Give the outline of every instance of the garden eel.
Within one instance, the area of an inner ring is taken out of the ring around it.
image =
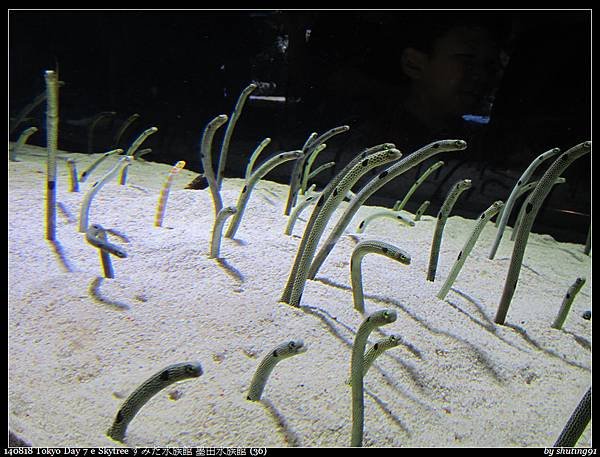
[[[123,164],[127,164],[132,160],[131,156],[123,156],[112,169],[108,172],[98,181],[92,185],[83,198],[80,215],[79,232],[81,233],[85,233],[88,227],[89,211],[92,199],[103,186],[111,179],[118,174],[119,170]]]
[[[304,200],[294,206],[290,215],[284,231],[284,235],[292,235],[294,226],[296,221],[300,214],[306,207],[315,202],[315,199],[319,194],[310,195],[316,187],[314,183],[310,188],[306,191]]]
[[[346,174],[340,180],[338,184],[328,196],[323,192],[317,201],[315,210],[319,212],[312,228],[308,233],[305,229],[304,237],[308,236],[305,248],[301,254],[302,256],[292,283],[292,289],[288,303],[293,306],[299,306],[304,288],[308,275],[308,271],[320,238],[324,231],[327,223],[333,213],[346,194],[351,188],[365,173],[374,168],[398,159],[401,155],[400,150],[393,149],[385,149],[369,156],[357,164]]]
[[[217,129],[227,122],[228,118],[227,115],[219,115],[209,122],[203,133],[201,144],[201,152],[200,156],[202,165],[204,170],[204,175],[208,183],[212,197],[215,216],[215,218],[223,206],[219,188],[216,181],[212,163],[212,144],[215,133]]]
[[[451,287],[462,268],[465,262],[487,222],[496,214],[497,214],[504,204],[502,201],[496,201],[480,215],[470,236],[465,243],[456,260],[449,274],[437,295],[438,299],[443,300],[446,296]]]
[[[13,147],[9,152],[9,157],[10,161],[17,161],[17,153],[22,147],[32,134],[38,131],[38,127],[29,127],[21,133],[17,141]]]
[[[299,150],[281,153],[269,159],[263,164],[247,178],[244,186],[240,193],[236,206],[237,210],[226,232],[225,237],[230,238],[234,237],[240,225],[241,219],[252,191],[257,182],[274,168],[281,164],[291,160],[295,160],[300,158],[303,153]]]
[[[284,212],[285,216],[289,216],[291,209],[295,205],[302,181],[303,176],[305,172],[305,164],[308,159],[319,146],[321,144],[327,141],[334,136],[349,130],[349,126],[344,125],[331,129],[319,136],[315,133],[311,134],[302,149],[304,155],[295,163],[291,177],[288,198]]]
[[[424,213],[426,211],[430,204],[430,202],[431,201],[427,200],[420,205],[415,214],[414,219],[415,221],[419,221]]]
[[[565,321],[574,299],[577,294],[581,289],[586,282],[585,278],[578,277],[575,282],[571,285],[566,294],[563,300],[561,307],[552,327],[556,329],[561,329]]]
[[[471,180],[466,179],[456,182],[448,194],[438,214],[434,235],[433,237],[428,268],[427,280],[433,282],[435,279],[439,254],[443,231],[448,217],[460,194],[471,187]]]
[[[427,169],[415,182],[411,187],[401,202],[394,206],[393,210],[398,211],[402,210],[410,198],[413,194],[418,188],[434,171],[438,169],[444,165],[444,161],[438,161]]]
[[[166,206],[167,201],[172,183],[174,178],[179,172],[179,171],[185,167],[186,163],[185,161],[178,161],[171,169],[164,183],[160,193],[154,225],[157,227],[161,227],[163,222]]]
[[[378,327],[394,322],[398,316],[393,309],[382,309],[371,314],[362,322],[356,334],[352,351],[351,368],[352,398],[352,427],[351,446],[356,447],[362,446],[362,441],[364,426],[364,396],[363,387],[364,365],[364,352],[368,337],[372,330]]]
[[[114,278],[114,271],[112,267],[112,263],[110,257],[110,253],[120,258],[126,258],[127,256],[126,252],[121,248],[108,242],[105,229],[99,224],[93,224],[86,230],[86,241],[93,246],[100,250],[100,255],[105,277],[108,278]]]
[[[114,421],[107,434],[112,439],[122,442],[125,436],[127,426],[143,406],[157,393],[173,383],[192,378],[197,378],[203,374],[201,365],[197,362],[185,362],[170,365],[155,374],[138,387],[125,401],[119,410]]]
[[[562,154],[555,160],[542,177],[530,197],[525,210],[525,215],[518,229],[514,245],[508,272],[503,292],[495,319],[495,323],[504,324],[509,307],[517,285],[523,258],[530,231],[536,216],[545,199],[559,176],[572,162],[585,154],[589,153],[591,149],[591,141],[587,141],[576,145]]]
[[[301,181],[300,194],[304,195],[308,185],[308,181],[312,175],[311,172],[311,168],[319,153],[327,147],[327,146],[324,142],[317,147],[315,149],[312,153],[307,159]]]
[[[284,359],[291,357],[295,355],[306,351],[306,347],[302,340],[291,340],[279,345],[271,351],[263,358],[254,375],[247,395],[247,400],[256,401],[260,400],[262,394],[268,378],[277,363]]]
[[[114,147],[118,147],[118,146],[125,131],[133,122],[141,117],[139,113],[134,113],[126,119],[118,130],[114,137],[113,142]]]
[[[46,239],[52,241],[56,240],[56,203],[57,181],[57,169],[56,160],[58,129],[58,73],[48,69],[45,73],[46,90],[47,94],[46,123],[47,165],[46,209]]]
[[[267,137],[256,147],[252,154],[246,167],[245,176],[246,181],[251,175],[254,164],[257,159],[259,155],[264,149],[271,141],[271,138]]]
[[[285,302],[289,300],[293,286],[293,282],[300,262],[308,240],[308,235],[312,229],[321,211],[322,207],[317,205],[313,210],[309,219],[305,226],[303,237],[301,239],[295,259],[280,301]],[[357,164],[361,162],[366,158],[382,150],[393,148],[393,144],[385,143],[370,148],[364,149],[356,156],[337,174],[332,178],[320,194],[319,200],[324,197],[327,198],[339,183],[342,177],[346,174]]]
[[[94,131],[97,125],[103,118],[116,115],[116,112],[112,111],[105,111],[97,114],[93,119],[88,129],[88,153],[93,153]]]
[[[464,150],[467,146],[466,142],[462,140],[441,140],[429,144],[423,147],[389,167],[374,178],[365,185],[356,196],[352,199],[325,242],[315,257],[310,268],[308,278],[313,279],[321,266],[362,204],[374,193],[390,181],[415,166],[434,155],[443,152],[457,150]]]
[[[402,341],[401,336],[393,334],[388,336],[377,341],[372,347],[368,349],[364,356],[363,367],[363,377],[365,376],[368,370],[372,364],[381,354],[387,350],[398,346]],[[352,384],[352,380],[350,377],[347,382],[348,386]]]
[[[217,171],[216,182],[218,189],[220,190],[222,183],[230,142],[234,128],[240,116],[247,99],[252,92],[258,87],[255,83],[252,83],[243,89],[237,101],[233,112],[231,115],[229,123],[227,126],[221,146],[219,162]]]
[[[522,204],[516,219],[514,225],[513,231],[511,235],[511,241],[514,241],[517,231],[518,233],[518,228],[522,221],[524,216],[530,196],[528,196],[524,201],[524,203]],[[558,184],[562,184],[566,182],[566,178],[560,177],[555,180],[554,185]],[[534,188],[536,186],[531,186]],[[537,181],[536,184],[537,186]]]
[[[416,224],[401,214],[397,213],[395,210],[385,209],[386,210],[377,211],[371,214],[361,221],[356,230],[357,233],[363,233],[366,227],[372,220],[376,218],[383,217],[391,218],[395,220],[399,221],[406,225],[410,226],[414,226]]]
[[[158,131],[158,127],[150,127],[139,135],[136,139],[127,150],[125,155],[129,156],[133,156],[137,150],[146,139],[150,135]]]
[[[310,172],[307,179],[309,180],[313,178],[319,174],[327,169],[332,167],[335,166],[335,162],[331,161],[323,164],[318,167],[313,171]]]
[[[234,215],[238,212],[237,208],[232,206],[222,208],[219,212],[216,218],[213,228],[210,249],[210,253],[209,258],[218,258],[220,249],[222,230],[223,227],[227,218]]]
[[[537,167],[544,161],[549,158],[554,156],[561,151],[557,148],[553,148],[541,154],[535,159],[534,159],[523,173],[513,188],[507,200],[498,224],[497,234],[489,254],[489,260],[494,258],[502,237],[511,212],[514,204],[519,194],[519,189],[528,182],[529,179]]]
[[[591,418],[591,386],[583,396],[575,409],[554,445],[554,447],[574,447],[587,426]]]
[[[70,182],[70,192],[79,192],[79,183],[77,174],[76,163],[74,159],[68,158],[66,161],[69,170]]]
[[[115,149],[104,153],[97,159],[85,170],[81,174],[79,181],[81,182],[85,182],[93,170],[98,167],[98,165],[108,157],[112,155],[118,155],[124,152],[123,149]]]
[[[354,308],[364,314],[364,298],[362,282],[362,275],[361,266],[363,257],[369,253],[376,253],[381,254],[389,258],[397,261],[405,265],[409,265],[411,261],[410,255],[404,251],[386,242],[374,240],[360,241],[354,249],[351,256],[350,266]]]

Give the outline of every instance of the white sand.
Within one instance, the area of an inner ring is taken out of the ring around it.
[[[292,238],[284,235],[287,186],[263,181],[254,190],[235,240],[223,239],[220,261],[208,258],[213,212],[209,191],[183,190],[196,174],[185,170],[175,179],[162,229],[153,226],[157,197],[170,165],[136,162],[131,166],[127,187],[111,181],[94,199],[89,220],[126,235],[128,242],[111,235],[110,240],[126,249],[128,259],[112,258],[116,279],[103,279],[98,253],[78,231],[79,212],[85,190],[117,160],[110,157],[76,193],[69,193],[66,163],[59,162],[58,200],[67,212],[58,211],[57,237],[68,269],[45,238],[45,158],[30,155],[45,150],[27,146],[18,163],[10,162],[9,189],[9,423],[11,430],[36,446],[120,446],[105,435],[125,397],[144,380],[168,364],[198,359],[205,372],[200,378],[171,386],[152,399],[128,426],[126,446],[349,446],[351,430],[351,389],[345,383],[349,373],[351,345],[362,318],[353,308],[348,259],[357,239],[379,239],[393,243],[413,256],[408,267],[371,253],[362,261],[367,312],[387,307],[397,310],[398,320],[381,330],[402,335],[407,344],[388,351],[372,366],[365,379],[365,446],[445,447],[450,446],[551,446],[591,381],[591,323],[580,316],[591,307],[591,264],[581,245],[555,242],[549,235],[531,235],[520,280],[504,327],[492,324],[513,249],[507,231],[494,262],[486,258],[496,230],[490,222],[483,232],[454,287],[466,295],[451,291],[444,302],[435,297],[475,221],[452,217],[446,223],[436,283],[425,280],[435,219],[428,215],[410,229],[384,217],[373,221],[361,236],[343,236],[314,281],[307,282],[301,310],[279,302],[309,212],[296,224]],[[244,399],[256,366],[268,350],[288,339],[302,338],[309,350],[280,364],[273,370],[260,403]],[[562,331],[550,328],[567,289],[579,275],[587,278]],[[222,194],[225,206],[235,204],[242,180],[225,180]],[[98,155],[67,154],[76,161],[80,174]],[[364,206],[348,229],[355,230],[358,222],[374,208]],[[591,434],[589,425],[578,444],[589,447]],[[382,336],[373,332],[371,342]]]

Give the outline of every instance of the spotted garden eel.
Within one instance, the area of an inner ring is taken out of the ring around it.
[[[563,153],[555,160],[542,177],[530,197],[526,207],[524,217],[518,229],[514,244],[513,251],[502,296],[500,302],[495,319],[495,323],[504,324],[509,307],[517,285],[523,258],[530,231],[536,216],[544,201],[548,195],[556,180],[573,161],[590,152],[591,148],[591,141],[587,141],[576,145]]]
[[[267,137],[256,147],[252,154],[246,167],[245,176],[246,181],[251,176],[253,167],[258,157],[267,145],[271,142],[271,138]]]
[[[365,185],[355,197],[351,200],[319,251],[314,258],[310,267],[308,278],[313,279],[321,266],[333,248],[336,242],[338,241],[356,213],[369,197],[386,184],[395,178],[427,159],[436,154],[443,152],[463,150],[468,146],[464,140],[441,140],[429,144],[409,155],[380,173]]]
[[[376,328],[394,322],[398,316],[393,309],[383,309],[370,314],[361,324],[356,334],[352,351],[351,368],[352,400],[352,425],[351,446],[356,447],[362,446],[362,441],[364,426],[364,398],[363,385],[365,348],[369,334]]]
[[[125,401],[119,410],[114,421],[107,434],[111,438],[117,441],[122,442],[125,436],[128,425],[143,406],[156,394],[173,383],[200,376],[204,373],[199,362],[185,362],[170,365],[156,373],[137,388]]]
[[[530,196],[528,196],[523,203],[520,208],[516,219],[514,225],[513,231],[511,235],[511,241],[514,241],[516,234],[525,214],[525,210],[529,201]],[[554,185],[558,184],[562,184],[566,182],[566,179],[562,177],[558,177],[555,182]],[[535,186],[532,187],[535,188]]]
[[[58,124],[59,120],[58,111],[58,74],[48,69],[45,73],[46,91],[47,91],[46,126],[47,162],[46,209],[46,239],[52,241],[56,240],[56,203],[57,181],[57,168],[56,161],[58,130]]]
[[[240,116],[247,99],[252,92],[258,87],[255,83],[252,83],[243,89],[237,101],[233,112],[232,113],[224,135],[221,147],[216,179],[217,187],[221,188],[230,143],[234,128]]]
[[[134,113],[125,120],[117,131],[113,140],[113,143],[114,147],[118,147],[118,146],[125,131],[132,123],[141,117],[139,113]]]
[[[297,219],[302,211],[307,207],[315,202],[319,194],[313,194],[314,189],[317,187],[314,183],[305,193],[305,197],[302,201],[295,205],[288,219],[284,233],[286,235],[291,235],[293,232],[293,228]]]
[[[151,135],[158,131],[158,127],[150,127],[140,134],[134,141],[131,145],[126,152],[126,156],[134,156],[136,152],[143,142]]]
[[[114,271],[112,267],[112,263],[110,258],[110,254],[114,255],[120,258],[126,258],[127,256],[126,252],[120,247],[108,242],[105,229],[99,224],[93,224],[86,230],[86,241],[93,246],[99,249],[101,261],[103,268],[105,278],[114,278]]]
[[[298,268],[292,283],[292,289],[288,303],[293,306],[299,306],[304,288],[308,275],[308,271],[319,241],[331,216],[339,204],[344,198],[346,194],[357,181],[366,173],[372,169],[397,159],[401,157],[401,152],[393,148],[383,150],[367,157],[354,166],[350,171],[341,178],[338,184],[328,196],[323,191],[316,204],[316,210],[320,211],[310,232],[305,232],[304,236],[308,236],[305,248],[302,255]]]
[[[456,182],[448,194],[438,214],[434,235],[433,237],[428,268],[427,280],[434,282],[436,273],[440,247],[444,228],[448,217],[452,209],[458,198],[463,192],[471,187],[471,180],[467,179]]]
[[[13,147],[9,152],[9,161],[17,161],[17,154],[32,134],[38,131],[38,127],[29,127],[22,132],[19,137],[17,141]]]
[[[332,167],[335,166],[335,162],[331,161],[323,164],[316,168],[315,170],[311,171],[307,178],[309,180],[313,178],[319,174],[327,169]]]
[[[327,146],[324,142],[317,147],[315,149],[307,159],[301,181],[300,192],[301,195],[304,195],[308,185],[308,181],[311,176],[311,169],[314,162],[318,156],[319,153],[327,147]]]
[[[228,119],[227,115],[219,115],[209,122],[203,133],[201,144],[201,152],[200,156],[202,165],[204,170],[204,175],[208,183],[212,197],[215,216],[215,218],[223,206],[222,200],[219,187],[218,187],[212,164],[212,143],[216,130],[229,120]]]
[[[219,212],[217,216],[214,224],[212,233],[209,258],[218,258],[220,248],[222,232],[223,227],[227,218],[231,216],[236,214],[238,211],[236,207],[230,206],[224,208]]]
[[[310,234],[318,218],[323,207],[317,205],[313,210],[309,219],[305,225],[303,237],[301,239],[295,259],[280,301],[287,303],[290,297],[297,271]],[[319,200],[327,198],[337,186],[342,178],[356,165],[372,155],[387,149],[393,148],[393,144],[385,143],[370,148],[364,149],[355,157],[337,174],[332,178],[320,194]]]
[[[499,212],[503,205],[503,201],[496,201],[480,215],[470,236],[465,243],[456,260],[450,272],[437,296],[440,300],[444,299],[462,268],[466,260],[475,244],[485,225],[493,216]]]
[[[258,181],[273,169],[279,165],[288,161],[299,159],[303,153],[299,150],[281,153],[269,159],[256,170],[252,173],[250,177],[246,179],[245,185],[241,191],[236,205],[237,211],[228,227],[225,237],[228,238],[233,238],[238,230],[242,217],[251,193],[254,187]]]
[[[435,171],[444,165],[444,161],[438,161],[427,169],[415,182],[411,187],[401,202],[394,206],[393,210],[398,211],[402,210],[410,198],[414,193],[429,176]]]
[[[493,259],[496,253],[502,237],[511,212],[514,204],[519,194],[519,189],[526,184],[537,167],[544,161],[551,157],[553,157],[561,151],[557,148],[553,148],[541,154],[535,159],[534,159],[523,173],[513,188],[507,200],[498,224],[497,234],[489,254],[489,259]]]
[[[561,329],[566,319],[574,299],[577,294],[581,289],[586,282],[585,278],[578,277],[575,282],[571,285],[566,294],[563,300],[561,307],[552,327],[556,329]]]
[[[350,264],[351,280],[353,295],[354,308],[364,314],[364,296],[362,282],[362,272],[361,270],[362,260],[366,254],[371,253],[381,254],[393,260],[395,260],[405,265],[411,264],[411,258],[409,254],[393,245],[382,241],[374,240],[366,240],[358,243],[352,252]]]
[[[118,174],[121,167],[127,164],[132,160],[131,156],[124,156],[119,160],[117,164],[98,181],[91,186],[83,198],[80,215],[79,232],[84,233],[87,231],[91,201],[98,192],[107,182]]]
[[[415,221],[419,221],[429,206],[430,205],[430,201],[426,199],[419,207],[415,213],[414,219]]]
[[[93,147],[94,139],[94,132],[99,122],[103,119],[108,117],[112,117],[116,115],[116,112],[112,111],[105,111],[97,114],[93,119],[88,129],[88,153],[94,153]]]
[[[72,158],[68,158],[66,161],[69,172],[70,180],[70,192],[79,192],[79,184],[77,172],[76,163]]]
[[[306,351],[306,346],[302,340],[291,340],[279,345],[271,351],[263,358],[254,375],[247,395],[247,400],[256,401],[260,400],[265,386],[269,376],[276,364],[285,359]]]
[[[363,233],[367,226],[372,220],[377,218],[384,217],[391,218],[409,226],[413,226],[416,224],[394,210],[385,209],[387,210],[383,210],[374,212],[361,221],[356,230],[357,233]]]
[[[583,396],[573,412],[554,445],[554,447],[574,447],[586,428],[591,419],[591,386]]]
[[[84,183],[90,175],[92,171],[96,169],[106,158],[112,155],[119,155],[124,152],[123,149],[115,149],[104,153],[97,159],[85,170],[81,174],[79,181]]]
[[[402,340],[401,336],[392,334],[388,336],[377,341],[374,345],[369,348],[365,354],[364,358],[363,367],[363,377],[365,376],[368,370],[374,361],[384,352],[389,349],[396,347],[401,344]],[[352,384],[352,380],[350,377],[347,382],[348,386]]]
[[[166,205],[174,177],[185,167],[186,163],[185,161],[178,161],[171,169],[165,181],[161,190],[158,202],[154,225],[157,227],[161,227],[162,225],[166,208]]]
[[[291,209],[296,203],[297,197],[302,183],[302,179],[305,172],[305,166],[308,159],[319,146],[321,144],[327,141],[334,136],[349,130],[349,126],[345,125],[331,129],[319,136],[315,133],[311,134],[311,135],[302,148],[303,156],[295,163],[290,180],[290,186],[287,203],[284,212],[285,216],[289,216]]]

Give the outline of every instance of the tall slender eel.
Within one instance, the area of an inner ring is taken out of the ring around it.
[[[371,253],[381,254],[389,258],[397,261],[405,265],[410,265],[411,259],[409,254],[393,245],[382,241],[372,240],[368,240],[359,242],[354,249],[351,258],[350,266],[351,274],[351,281],[353,294],[354,308],[364,314],[364,297],[362,281],[362,271],[361,267],[363,258],[366,254]]]
[[[301,239],[295,259],[285,287],[282,296],[280,300],[287,303],[292,292],[293,282],[298,270],[299,265],[302,259],[302,255],[306,247],[308,240],[308,235],[312,230],[315,223],[319,216],[323,206],[317,205],[313,210],[304,230],[304,234]],[[365,149],[351,160],[341,171],[332,178],[320,194],[319,200],[323,203],[322,198],[327,198],[337,186],[342,178],[355,166],[370,156],[386,149],[393,148],[393,144],[385,143],[369,148]]]
[[[356,447],[362,446],[362,440],[364,428],[364,395],[363,388],[364,366],[364,353],[369,334],[376,328],[394,322],[397,317],[395,310],[389,309],[382,309],[371,314],[362,322],[356,334],[352,351],[351,368],[352,398],[352,427],[351,446]]]
[[[540,180],[530,197],[525,210],[525,215],[523,220],[519,226],[514,245],[508,272],[503,292],[495,319],[495,323],[504,324],[509,307],[517,285],[525,249],[532,226],[538,212],[556,180],[573,161],[590,152],[591,148],[591,141],[587,141],[576,145],[559,156],[552,164]]]
[[[571,285],[566,294],[561,305],[559,312],[552,326],[553,328],[557,329],[561,329],[566,319],[574,299],[577,294],[581,289],[585,283],[587,279],[580,277],[578,277],[575,282]]]
[[[79,232],[84,233],[87,231],[91,201],[100,189],[111,179],[117,175],[122,166],[128,164],[131,160],[131,156],[124,156],[119,160],[117,164],[98,181],[92,185],[85,195],[83,199],[80,213]]]
[[[434,171],[438,169],[444,165],[444,161],[438,161],[427,169],[415,182],[411,187],[401,202],[394,206],[394,211],[401,211],[404,207],[410,198],[414,193],[421,185]]]
[[[303,200],[296,205],[294,207],[288,219],[284,233],[286,235],[292,235],[294,225],[301,212],[307,207],[315,202],[319,194],[311,195],[312,192],[316,186],[314,183],[306,192]]]
[[[79,181],[84,183],[90,175],[93,170],[97,168],[100,164],[102,162],[108,157],[112,155],[118,155],[123,153],[123,149],[115,149],[104,153],[97,159],[85,170],[81,174]]]
[[[503,201],[496,201],[480,215],[470,236],[465,243],[456,260],[446,280],[437,295],[440,300],[444,299],[458,275],[471,251],[475,244],[485,225],[501,208],[503,205]]]
[[[246,167],[245,175],[245,179],[247,179],[251,176],[254,164],[260,154],[264,149],[271,141],[271,138],[267,138],[263,139],[261,143],[256,147],[252,154]]]
[[[134,113],[125,120],[117,131],[113,140],[113,144],[114,148],[118,148],[118,146],[125,131],[134,121],[140,118],[140,114],[136,113]]]
[[[415,221],[419,221],[422,216],[430,205],[430,201],[426,199],[419,207],[415,213],[414,219]]]
[[[171,169],[165,181],[161,190],[157,207],[155,218],[155,226],[160,227],[162,226],[168,198],[173,179],[179,172],[179,171],[185,167],[186,163],[185,161],[178,161]]]
[[[315,133],[311,134],[311,135],[302,148],[303,154],[301,158],[295,163],[290,180],[290,186],[288,198],[284,212],[285,216],[289,216],[291,209],[296,203],[298,193],[299,193],[302,182],[302,178],[305,172],[306,161],[320,145],[336,135],[345,132],[349,130],[349,126],[345,125],[337,127],[331,129],[319,136]]]
[[[586,428],[591,419],[591,386],[583,396],[573,412],[554,445],[554,447],[574,447]]]
[[[46,199],[46,239],[52,241],[56,240],[56,203],[57,181],[57,172],[56,159],[58,132],[58,124],[59,120],[58,113],[58,76],[56,72],[48,69],[45,74],[47,97],[46,122],[47,132],[47,176]]]
[[[373,194],[387,183],[432,156],[442,152],[464,150],[467,146],[466,142],[462,140],[441,140],[429,144],[411,154],[388,168],[366,184],[360,191],[351,201],[315,257],[309,271],[309,278],[313,280],[317,272],[327,257],[362,204]]]
[[[311,169],[314,162],[318,156],[319,153],[328,146],[324,143],[318,146],[311,154],[306,161],[305,168],[301,180],[300,192],[303,196],[308,186],[308,181],[311,175]]]
[[[201,143],[201,152],[200,157],[204,171],[204,175],[208,183],[212,197],[215,216],[216,217],[223,206],[220,190],[216,180],[212,162],[212,142],[217,129],[227,122],[228,118],[226,115],[219,115],[210,121],[204,130]]]
[[[112,439],[122,442],[125,436],[128,425],[143,406],[156,394],[173,383],[200,376],[204,373],[199,362],[185,362],[171,365],[168,366],[152,376],[139,386],[125,401],[119,410],[114,421],[107,434]]]
[[[68,158],[66,161],[69,172],[70,180],[70,192],[79,192],[79,182],[78,180],[76,164],[75,160]]]
[[[327,196],[324,191],[317,201],[315,211],[319,211],[318,215],[311,230],[307,232],[306,229],[303,237],[308,237],[304,251],[301,254],[301,259],[294,278],[290,277],[292,289],[290,295],[289,304],[293,306],[299,306],[304,288],[308,275],[308,271],[319,241],[331,216],[339,204],[354,184],[366,173],[372,169],[397,159],[401,156],[401,152],[394,148],[390,149],[385,149],[370,156],[356,164],[353,168],[339,180],[339,184]]]
[[[120,258],[126,258],[127,256],[126,252],[118,246],[115,245],[108,242],[105,229],[99,224],[93,224],[86,230],[86,241],[93,246],[99,249],[101,261],[103,268],[105,278],[114,278],[114,271],[112,267],[112,263],[110,258],[110,254],[114,255]]]
[[[139,148],[144,141],[151,135],[158,131],[158,127],[150,127],[140,134],[132,143],[126,152],[126,156],[135,156],[135,153]]]
[[[520,188],[527,183],[535,170],[541,163],[551,157],[553,157],[561,151],[557,148],[553,148],[541,154],[535,159],[534,159],[523,173],[513,188],[507,200],[500,219],[496,236],[489,255],[489,259],[493,259],[495,255],[502,237],[512,209],[515,201],[516,201]]]
[[[219,212],[217,216],[214,224],[212,233],[209,258],[218,258],[219,254],[220,247],[221,241],[221,236],[223,227],[227,218],[237,213],[237,208],[232,206],[224,208]]]
[[[273,169],[279,165],[288,161],[298,159],[302,154],[301,150],[281,153],[269,159],[256,170],[252,173],[250,177],[246,179],[245,185],[240,193],[236,206],[237,210],[228,227],[225,237],[228,238],[233,238],[238,230],[240,222],[251,193],[254,187],[258,181]]]
[[[234,128],[241,114],[243,108],[250,94],[258,87],[255,83],[252,83],[243,89],[236,103],[233,113],[231,114],[229,122],[226,129],[221,147],[219,160],[216,178],[216,182],[219,189],[221,188],[223,176],[225,168],[230,143]]]
[[[444,228],[446,222],[453,207],[461,193],[471,187],[471,180],[467,179],[456,182],[448,194],[438,214],[434,235],[432,241],[432,245],[430,253],[430,259],[428,269],[427,280],[434,282],[436,273],[440,247]]]
[[[258,401],[261,397],[265,386],[269,376],[276,364],[285,359],[306,351],[306,347],[302,340],[287,341],[279,345],[271,351],[263,358],[254,375],[247,395],[247,399],[253,401]]]

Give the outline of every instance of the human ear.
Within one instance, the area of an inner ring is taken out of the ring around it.
[[[424,53],[414,48],[408,47],[403,50],[401,57],[401,63],[403,72],[411,79],[416,80],[421,79],[427,60],[427,55]]]

